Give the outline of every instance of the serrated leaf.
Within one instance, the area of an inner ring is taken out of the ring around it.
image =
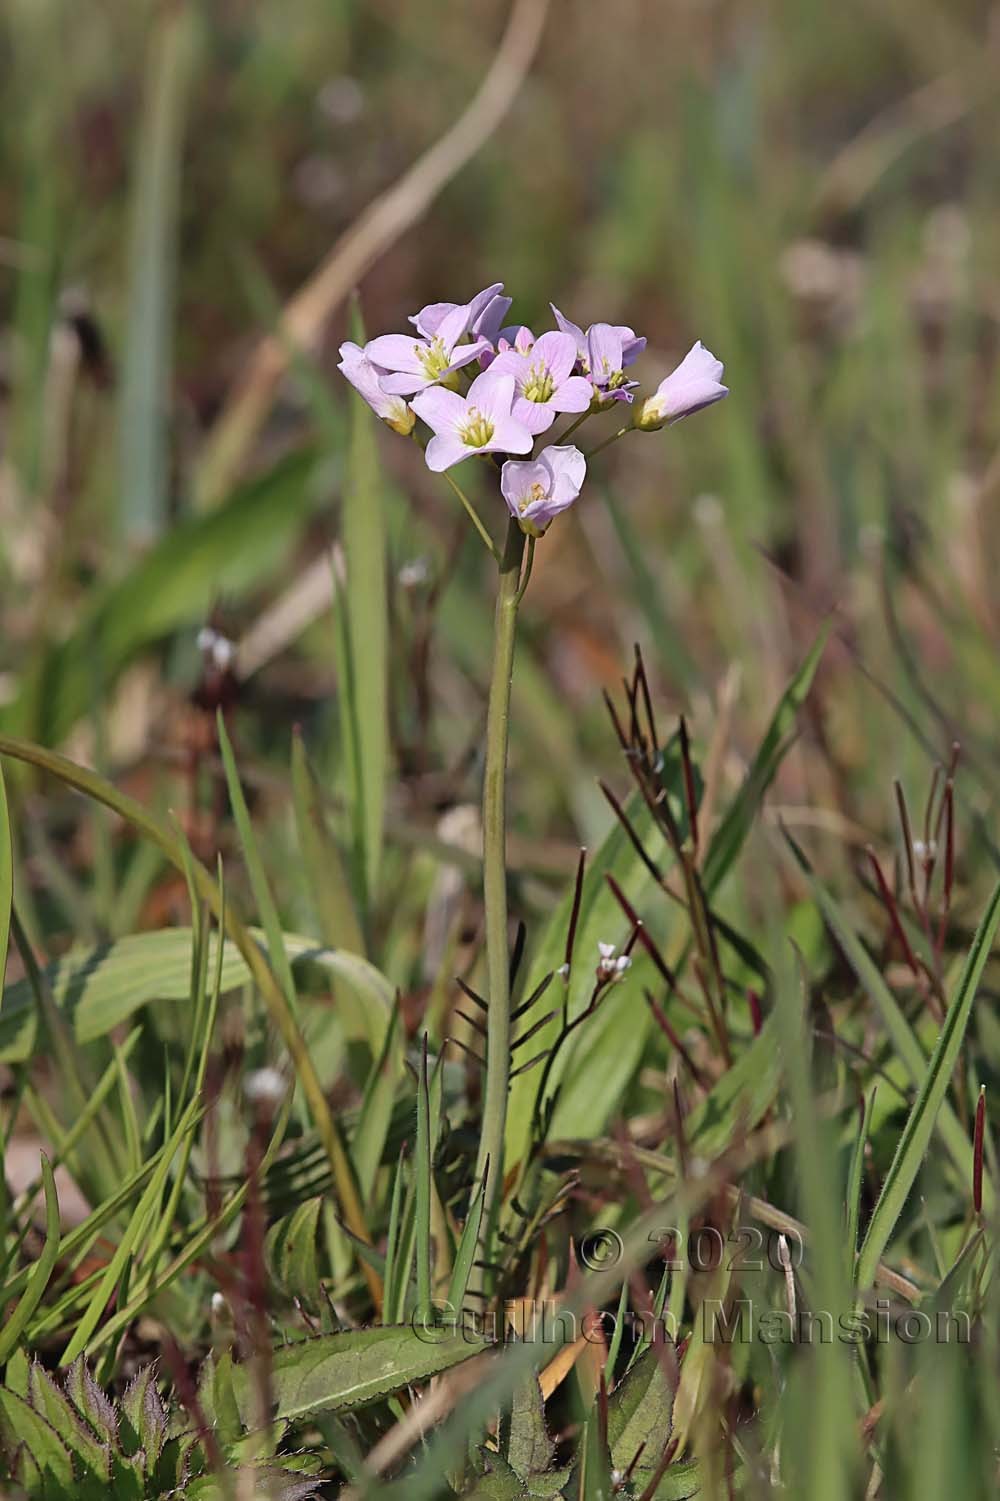
[[[549,1470],[555,1449],[546,1428],[543,1397],[537,1376],[533,1371],[515,1390],[510,1414],[501,1428],[505,1438],[505,1456],[512,1469],[524,1479],[544,1473]]]
[[[641,1490],[652,1475],[670,1437],[672,1425],[673,1394],[667,1381],[661,1357],[655,1348],[649,1348],[637,1360],[608,1399],[608,1439],[613,1463],[617,1469],[624,1471],[641,1455],[633,1473]]]
[[[42,1366],[35,1361],[30,1370],[29,1399],[34,1410],[48,1422],[71,1455],[78,1482],[85,1475],[108,1482],[111,1472],[111,1454],[108,1446],[99,1442],[88,1425],[80,1416],[64,1392]]]
[[[312,1412],[335,1411],[365,1405],[415,1382],[421,1382],[483,1352],[485,1346],[470,1334],[455,1334],[429,1329],[419,1335],[412,1327],[396,1325],[320,1335],[274,1351],[271,1378],[276,1419],[296,1419]],[[233,1379],[236,1398],[245,1425],[253,1421],[253,1370],[243,1365],[234,1367]]]
[[[26,1490],[38,1495],[37,1485],[45,1483],[44,1495],[60,1495],[67,1498],[73,1496],[74,1470],[69,1451],[52,1426],[24,1398],[7,1388],[0,1387],[0,1439],[8,1456],[11,1469]]]
[[[146,1469],[152,1471],[166,1443],[168,1423],[167,1414],[157,1388],[155,1366],[151,1363],[140,1368],[128,1385],[121,1399],[120,1407],[123,1423],[127,1423],[146,1456]]]

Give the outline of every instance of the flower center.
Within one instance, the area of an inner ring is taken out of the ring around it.
[[[526,513],[531,506],[538,503],[546,498],[546,492],[544,486],[537,481],[532,484],[530,491],[526,497],[519,502],[519,511],[522,515]]]
[[[436,336],[429,344],[419,343],[414,343],[414,350],[429,380],[435,381],[441,376],[451,363],[450,356],[440,336]]]
[[[556,387],[549,369],[543,364],[530,366],[523,392],[525,399],[537,403],[543,403],[550,400]]]
[[[618,389],[625,384],[626,378],[624,370],[616,370],[610,376],[607,382],[609,389]]]
[[[464,444],[469,447],[480,448],[484,447],[493,436],[495,428],[493,423],[476,408],[472,407],[468,410],[466,422],[459,430],[459,434]]]

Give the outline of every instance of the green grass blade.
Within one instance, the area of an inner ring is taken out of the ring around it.
[[[877,1090],[873,1087],[863,1105],[861,1123],[851,1160],[846,1193],[846,1240],[845,1253],[848,1279],[853,1287],[855,1273],[858,1239],[861,1195],[866,1147],[870,1133],[873,1109]]]
[[[9,807],[2,767],[0,765],[0,1006],[2,1006],[2,995],[10,933],[10,923],[13,900],[13,849]]]
[[[327,823],[321,793],[307,755],[300,732],[296,728],[292,742],[292,788],[297,832],[310,892],[319,921],[319,930],[328,945],[364,956],[365,945],[340,851]]]
[[[17,1346],[31,1317],[41,1300],[59,1258],[60,1242],[60,1222],[58,1198],[52,1168],[47,1157],[41,1154],[41,1165],[46,1211],[46,1237],[42,1252],[31,1269],[24,1292],[16,1308],[6,1321],[0,1334],[0,1365],[4,1365]]]
[[[911,1111],[863,1241],[858,1262],[858,1287],[862,1292],[872,1286],[877,1267],[922,1164],[958,1058],[977,989],[990,953],[1000,918],[1000,888],[998,884],[975,935],[953,999],[950,1005],[934,1052],[927,1066],[918,1097]]]
[[[730,869],[746,838],[761,801],[772,781],[784,756],[797,714],[809,692],[829,635],[829,626],[825,626],[816,639],[808,654],[782,694],[744,784],[712,838],[706,857],[702,877],[706,894],[713,895]]]
[[[283,930],[260,855],[227,730],[221,712],[217,716],[218,735],[230,800],[258,913],[266,936],[271,964],[282,987],[289,1005],[294,1011],[297,1005],[297,994],[291,966],[285,946]]]
[[[448,1302],[457,1314],[462,1310],[467,1293],[476,1251],[478,1245],[485,1200],[485,1177],[480,1182],[471,1200],[465,1224],[456,1251],[448,1291]]]
[[[125,347],[120,406],[120,499],[123,533],[144,542],[161,534],[166,522],[169,464],[168,439],[173,348],[172,332],[180,175],[186,96],[191,68],[194,24],[190,7],[177,5],[163,12],[154,32],[137,147]]]
[[[416,1182],[416,1246],[418,1313],[424,1317],[429,1317],[432,1303],[431,1222],[432,1172],[432,1141],[427,1066],[427,1040],[425,1034],[422,1045],[417,1093],[416,1149],[414,1163]]]

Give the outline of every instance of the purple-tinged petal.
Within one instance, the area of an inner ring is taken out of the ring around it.
[[[532,488],[536,487],[543,494],[548,494],[551,484],[551,470],[538,459],[526,462],[510,461],[504,464],[501,473],[501,492],[512,515],[517,516],[522,505],[526,511],[532,500]]]
[[[576,346],[578,358],[587,363],[589,356],[587,338],[582,329],[565,317],[554,304],[550,304],[551,308],[559,329],[572,337]]]
[[[581,376],[571,376],[557,386],[551,398],[551,404],[557,412],[580,413],[587,411],[591,404],[594,389],[590,380]]]
[[[377,337],[366,345],[364,351],[369,360],[389,371],[413,373],[423,377],[426,373],[421,355],[427,348],[425,341],[405,334],[390,334]]]
[[[466,345],[459,345],[452,350],[449,365],[443,373],[445,375],[478,359],[482,354],[490,352],[491,348],[487,340],[481,339]]]
[[[539,536],[553,517],[573,503],[579,495],[586,473],[586,461],[580,450],[572,446],[549,446],[533,461],[522,463],[507,461],[501,472],[501,492],[511,513],[526,531]]]
[[[434,381],[425,373],[417,374],[400,373],[392,372],[381,377],[382,389],[388,393],[398,395],[410,395],[434,385]]]
[[[620,332],[610,324],[599,323],[591,326],[588,332],[588,353],[590,369],[590,376],[595,385],[602,387],[607,385],[614,375],[622,370],[622,340]]]
[[[487,371],[482,373],[473,381],[467,394],[466,402],[468,408],[476,408],[487,420],[495,423],[501,419],[510,416],[515,390],[515,381],[512,375],[496,371],[496,363]]]
[[[414,411],[436,433],[456,432],[465,419],[467,412],[467,401],[457,393],[440,386],[430,386],[414,398],[411,404]]]
[[[674,370],[662,381],[654,394],[645,402],[634,420],[636,426],[648,430],[654,430],[668,423],[676,422],[724,398],[728,393],[728,388],[720,383],[724,368],[721,362],[698,341]]]
[[[558,409],[553,401],[537,402],[518,396],[513,403],[513,417],[531,433],[536,436],[548,430],[556,419]]]
[[[490,346],[495,346],[500,336],[501,326],[512,305],[512,298],[494,296],[489,302],[479,316],[473,323],[471,331],[477,338],[486,340]]]
[[[482,290],[473,297],[467,305],[469,318],[468,323],[468,328],[474,329],[477,321],[481,318],[485,311],[503,289],[503,283],[495,283]],[[507,298],[507,310],[511,304],[511,300]]]
[[[539,456],[540,462],[548,466],[552,476],[551,491],[551,503],[563,510],[579,496],[586,476],[586,459],[580,449],[573,445],[557,445],[546,447]]]
[[[621,326],[616,329],[622,339],[622,364],[624,369],[634,364],[645,350],[647,345],[647,338],[635,335],[632,329],[626,326]]]
[[[533,445],[533,437],[529,430],[512,416],[502,418],[496,422],[493,436],[487,446],[488,450],[519,454],[530,452]]]
[[[417,328],[418,332],[428,338],[432,338],[438,331],[446,316],[455,310],[458,304],[447,302],[440,302],[425,306],[415,315],[411,315],[408,320]]]
[[[381,420],[403,435],[412,431],[415,419],[413,413],[401,396],[387,393],[381,383],[379,367],[375,366],[358,345],[346,341],[340,348],[341,360],[339,369]]]
[[[469,457],[477,451],[465,445],[455,432],[435,435],[430,441],[425,451],[425,460],[429,469],[435,472],[441,472]]]
[[[448,313],[442,321],[437,331],[436,336],[449,354],[468,331],[470,321],[469,316],[469,310],[467,306],[458,306]]]
[[[517,352],[523,354],[529,353],[535,342],[535,337],[532,330],[524,325],[510,325],[501,329],[499,344],[511,347]]]
[[[527,378],[530,365],[528,357],[509,347],[499,352],[489,368],[494,374],[506,374],[512,376],[519,385],[523,384]]]
[[[550,331],[540,336],[531,351],[530,364],[535,367],[544,366],[557,386],[569,377],[576,363],[577,353],[575,342],[569,334],[556,331]]]

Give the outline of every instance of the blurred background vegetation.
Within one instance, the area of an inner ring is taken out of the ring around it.
[[[554,693],[523,672],[514,757],[553,767],[517,792],[516,813],[533,827],[591,836],[606,815],[591,789],[589,765],[610,750],[596,689],[617,681],[635,638],[655,643],[660,688],[697,719],[737,663],[741,718],[755,731],[825,611],[836,607],[842,640],[825,669],[844,679],[816,728],[831,752],[815,787],[800,756],[785,774],[797,798],[889,797],[870,745],[893,745],[893,769],[920,776],[924,752],[854,660],[898,694],[940,754],[957,728],[992,792],[989,720],[997,690],[996,505],[998,266],[996,12],[990,5],[759,3],[558,0],[535,65],[501,130],[362,280],[363,317],[373,332],[396,328],[419,305],[503,278],[524,320],[544,327],[549,296],[575,320],[622,319],[650,337],[649,384],[699,336],[724,359],[733,396],[714,420],[613,451],[597,490],[544,549],[527,609],[530,652]],[[6,726],[58,745],[104,705],[103,741],[120,763],[169,747],[196,670],[193,633],[209,617],[237,640],[338,529],[343,392],[332,369],[348,310],[330,319],[314,366],[293,370],[240,475],[267,474],[288,453],[329,454],[304,499],[297,472],[256,508],[237,542],[220,533],[200,570],[183,547],[162,575],[137,583],[109,626],[100,608],[145,548],[198,515],[198,466],[255,341],[365,206],[452,123],[492,61],[506,7],[458,0],[297,0],[292,8],[215,2],[84,7],[55,0],[5,0],[0,37],[5,123],[0,135],[1,711]],[[402,590],[394,625],[396,748],[403,797],[432,772],[449,774],[430,799],[461,800],[461,754],[474,748],[482,684],[481,567],[448,494],[386,433],[393,566],[427,558],[427,581]],[[243,729],[253,744],[285,739],[288,721],[326,718],[332,671],[328,627],[312,625],[254,674]]]

